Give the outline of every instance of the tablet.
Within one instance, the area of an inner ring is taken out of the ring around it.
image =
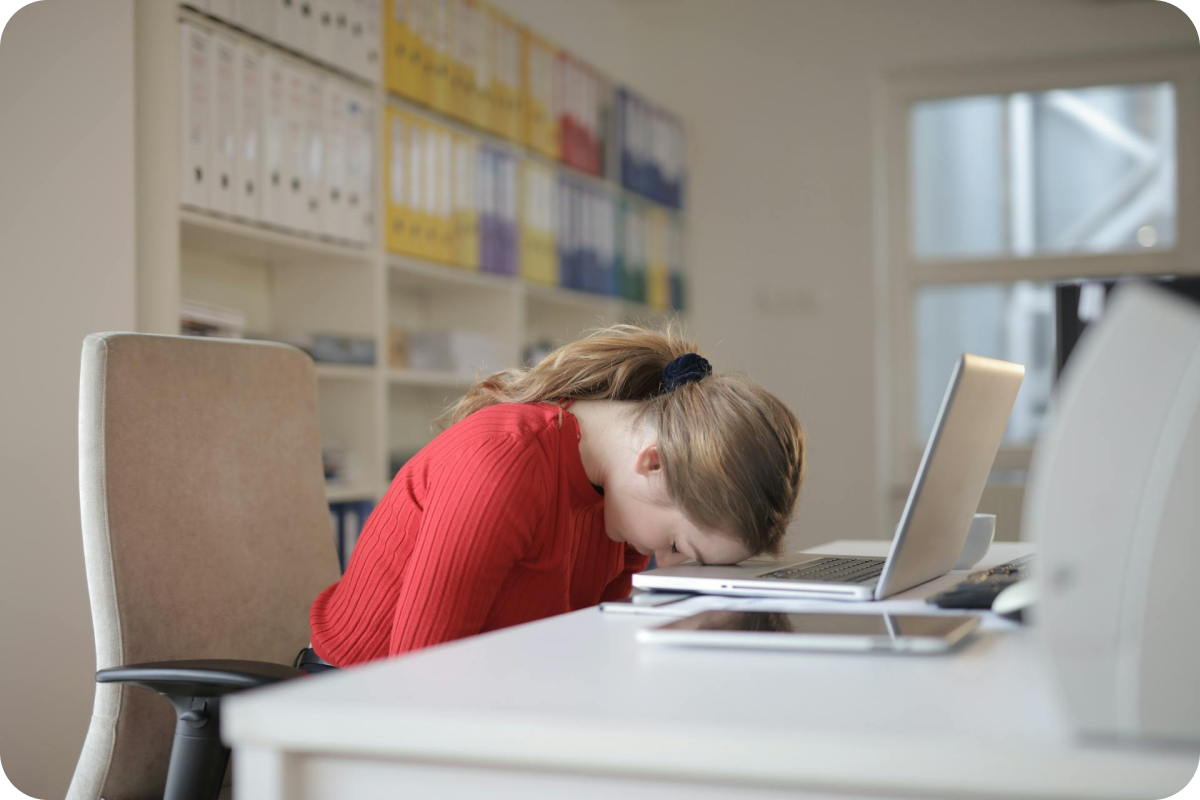
[[[936,653],[950,650],[978,625],[979,619],[976,615],[956,614],[925,615],[838,613],[795,613],[748,611],[710,610],[659,626],[640,629],[637,633],[638,640],[645,643],[732,648]]]

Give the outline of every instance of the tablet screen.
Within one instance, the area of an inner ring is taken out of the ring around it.
[[[678,620],[661,628],[665,630],[720,631],[734,631],[768,633],[791,633],[809,635],[892,637],[922,637],[945,638],[960,628],[966,618],[960,615],[898,615],[843,613],[791,613],[713,610]]]

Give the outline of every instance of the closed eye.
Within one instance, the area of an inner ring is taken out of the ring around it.
[[[695,562],[701,566],[705,566],[705,562],[697,555],[690,557],[690,561],[691,560]],[[672,542],[671,547],[671,554],[678,554],[680,553],[675,542]]]

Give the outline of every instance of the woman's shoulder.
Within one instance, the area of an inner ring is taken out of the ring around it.
[[[558,461],[561,439],[559,420],[560,409],[555,405],[508,403],[489,406],[475,412],[446,429],[422,451],[432,465],[450,459],[461,466],[465,459],[478,467],[509,469],[520,467],[524,469],[553,468]]]
[[[453,426],[468,429],[520,436],[542,436],[548,429],[559,430],[562,417],[562,410],[559,406],[548,403],[499,403],[481,408]]]
[[[513,445],[503,449],[512,451],[512,455],[530,448],[541,450],[549,457],[557,449],[564,430],[564,421],[567,416],[560,407],[546,403],[501,403],[482,408],[449,427],[439,438],[444,440],[443,444],[455,449],[485,446],[490,449],[502,439]]]

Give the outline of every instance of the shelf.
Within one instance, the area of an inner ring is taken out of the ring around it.
[[[327,501],[331,503],[358,500],[365,500],[374,501],[380,494],[378,487],[365,484],[352,484],[326,483],[326,493]]]
[[[625,314],[643,319],[677,315],[675,309],[660,309],[647,305],[628,301],[623,298],[596,294],[567,288],[528,283],[522,284],[527,296],[531,301],[590,311]]]
[[[365,245],[344,244],[226,218],[188,208],[180,208],[180,239],[182,248],[242,258],[279,263],[320,263],[339,262],[350,264],[365,264],[372,260],[371,250]]]
[[[320,380],[351,380],[370,381],[374,379],[375,369],[373,365],[341,364],[323,363],[317,362],[315,366],[316,377]]]
[[[662,309],[651,306],[645,304],[623,301],[622,306],[625,313],[640,320],[651,320],[655,318],[665,317],[676,318],[681,314],[677,309],[671,308]]]
[[[610,311],[624,305],[623,299],[616,297],[596,294],[567,288],[551,286],[541,284],[525,283],[523,285],[527,297],[532,300],[563,306],[568,306],[590,310]]]
[[[520,287],[520,281],[514,277],[481,272],[453,266],[426,261],[413,257],[388,253],[388,264],[394,274],[425,283],[445,283],[497,291],[512,291]]]
[[[615,311],[640,317],[657,317],[675,314],[674,309],[658,309],[648,305],[630,302],[618,297],[603,295],[567,288],[527,282],[519,278],[480,272],[424,260],[413,257],[388,253],[388,265],[396,275],[402,275],[421,283],[442,283],[500,291],[521,291],[528,299],[538,302],[593,311]]]
[[[389,369],[388,374],[388,380],[392,385],[422,388],[443,388],[464,390],[470,388],[476,382],[473,376],[460,373],[444,371],[401,369]]]

